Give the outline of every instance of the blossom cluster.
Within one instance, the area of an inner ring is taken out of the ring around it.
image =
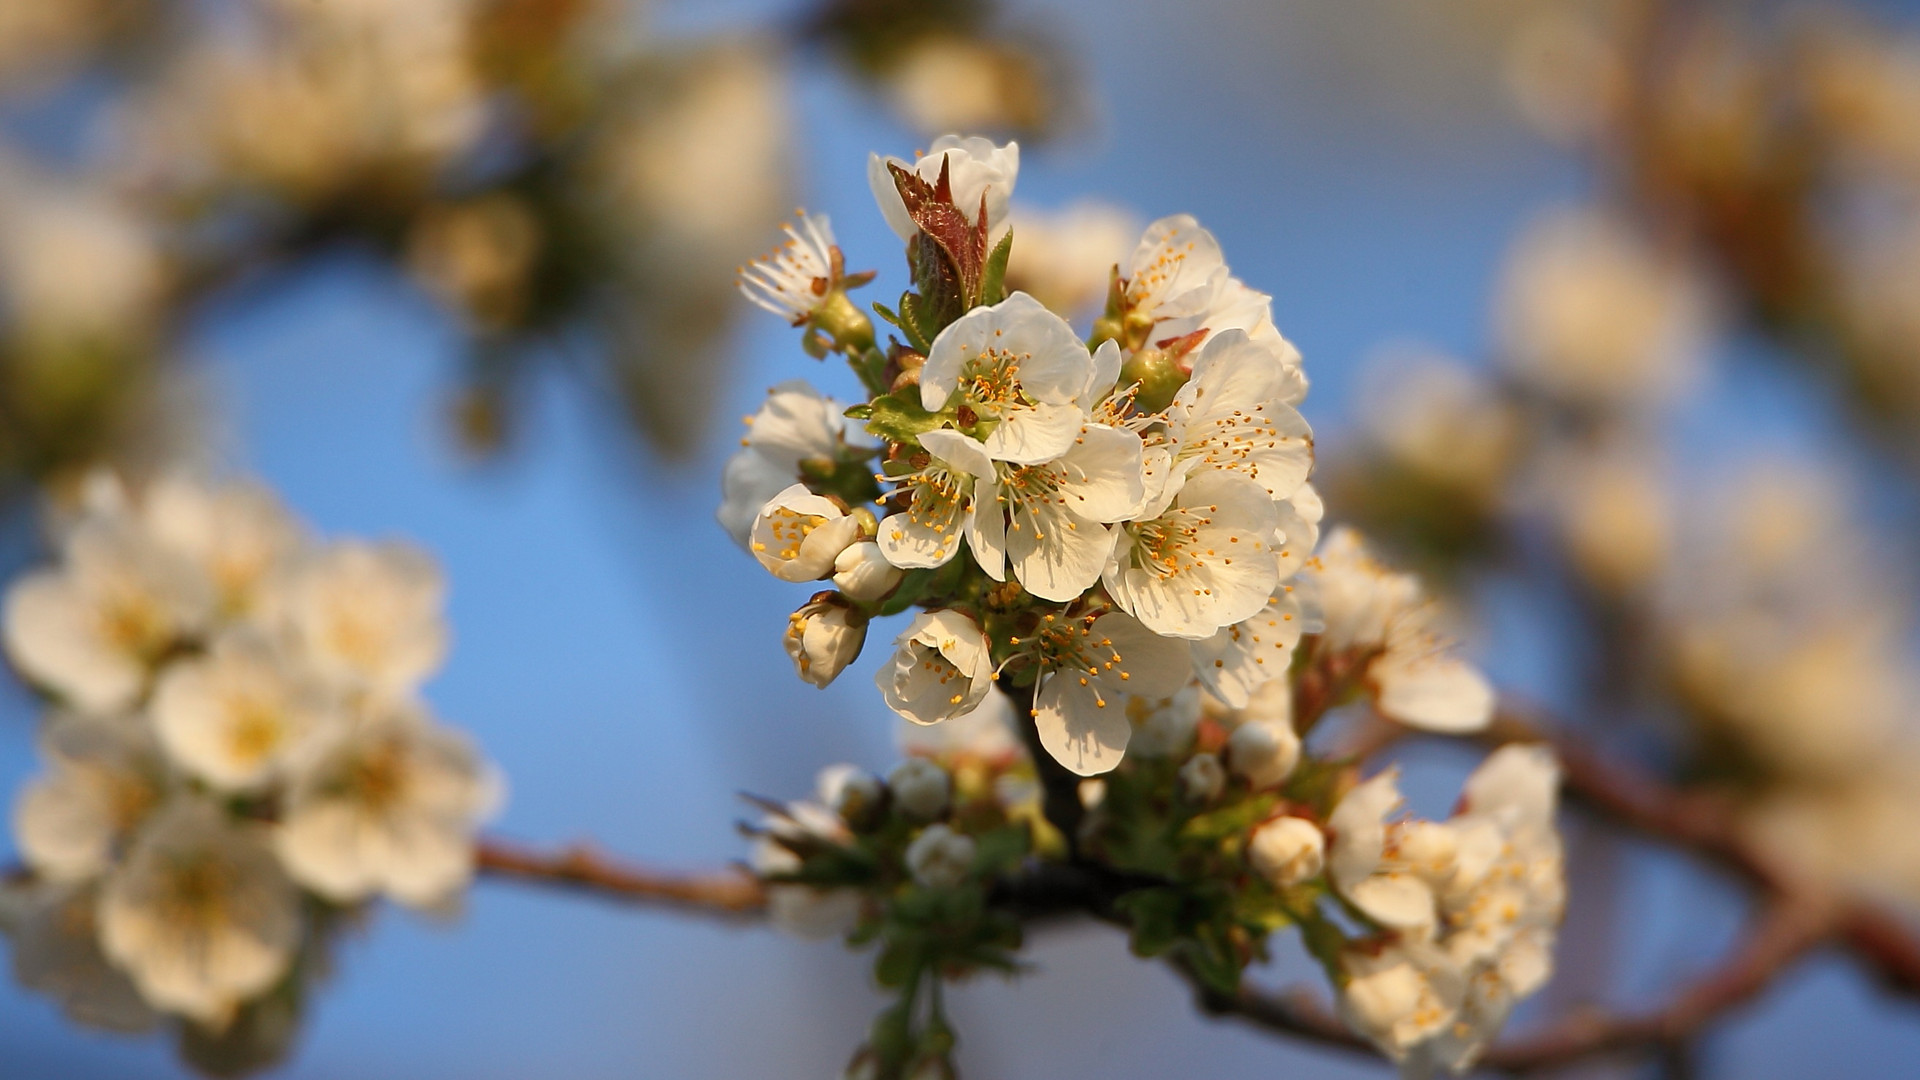
[[[1190,972],[1229,993],[1275,929],[1297,925],[1325,961],[1351,1024],[1396,1059],[1465,1068],[1518,999],[1544,981],[1560,909],[1561,864],[1551,818],[1557,769],[1543,750],[1501,750],[1471,782],[1460,815],[1448,823],[1383,821],[1397,803],[1391,774],[1357,786],[1351,764],[1314,755],[1302,741],[1328,712],[1355,701],[1408,727],[1449,734],[1484,729],[1496,704],[1486,677],[1457,655],[1439,606],[1415,577],[1387,568],[1351,529],[1322,530],[1301,356],[1273,324],[1270,299],[1233,275],[1214,236],[1184,214],[1157,220],[1106,273],[1106,305],[1087,333],[1006,281],[1018,242],[1009,212],[1020,148],[947,135],[914,161],[872,156],[868,178],[882,215],[905,245],[912,285],[894,306],[872,305],[893,331],[885,347],[847,293],[875,276],[850,273],[827,219],[803,214],[779,249],[742,272],[742,292],[799,329],[809,355],[843,354],[866,389],[866,401],[839,403],[798,382],[773,388],[723,476],[722,526],[779,580],[829,583],[790,617],[784,644],[802,680],[825,687],[858,658],[873,619],[911,615],[874,678],[885,704],[920,731],[957,724],[1026,760],[1035,782],[994,794],[995,826],[1021,830],[1033,855],[1162,882],[1121,896],[1141,954],[1176,953]],[[924,832],[851,861],[838,852],[865,844],[842,805],[912,807],[921,786],[912,768],[882,784],[837,770],[822,778],[821,803],[784,807],[767,826],[756,864],[774,885],[777,917],[800,931],[920,941],[872,882],[913,880],[922,892],[979,883],[968,830],[922,818]],[[1026,262],[1065,282],[1061,267],[1100,245],[1088,239]],[[902,1075],[908,1059],[886,1051],[874,1076]]]
[[[1033,690],[1033,714],[1043,746],[1081,776],[1112,770],[1131,738],[1127,701],[1157,701],[1195,684],[1232,706],[1286,672],[1296,644],[1323,626],[1298,578],[1316,545],[1322,504],[1307,478],[1313,462],[1312,432],[1296,408],[1308,389],[1298,353],[1273,325],[1269,299],[1231,274],[1215,237],[1186,215],[1155,221],[1113,276],[1107,308],[1089,339],[1026,293],[998,294],[1013,240],[1005,219],[1018,168],[1018,146],[947,137],[914,163],[873,157],[869,175],[883,215],[911,250],[921,288],[888,314],[902,334],[884,354],[845,291],[868,276],[849,277],[827,220],[809,216],[742,279],[749,297],[806,329],[811,351],[842,350],[867,381],[871,400],[848,408],[793,383],[774,389],[726,472],[721,522],[777,578],[836,583],[793,615],[786,641],[803,679],[825,686],[859,654],[870,617],[921,606],[877,678],[886,702],[905,718],[928,725],[972,711],[1000,679]],[[1356,652],[1389,716],[1457,731],[1484,723],[1492,695],[1419,616],[1418,585],[1409,580],[1322,637],[1325,648]],[[1369,589],[1381,575],[1340,541],[1313,576],[1326,589]],[[871,478],[854,469],[879,458]]]
[[[464,735],[437,722],[418,693],[446,652],[442,577],[430,557],[405,543],[316,539],[266,488],[171,474],[135,490],[102,473],[90,479],[80,510],[61,527],[59,562],[21,577],[5,593],[6,656],[50,701],[41,741],[45,770],[19,794],[12,817],[17,848],[31,876],[9,899],[22,976],[56,995],[79,1018],[118,1027],[147,1027],[167,1013],[212,1036],[244,1024],[251,1008],[291,996],[309,956],[342,911],[382,895],[421,908],[455,899],[474,873],[474,831],[498,801],[500,781]]]

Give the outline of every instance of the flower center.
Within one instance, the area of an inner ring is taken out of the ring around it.
[[[777,558],[786,561],[796,559],[805,540],[813,531],[827,524],[829,519],[821,515],[803,513],[782,506],[769,515],[769,529],[774,543],[777,547]],[[756,550],[764,550],[766,545],[762,543],[755,543]]]
[[[1174,509],[1150,521],[1127,525],[1134,541],[1131,556],[1135,568],[1149,569],[1165,580],[1206,565],[1204,555],[1198,548],[1198,535],[1201,529],[1211,523],[1211,519],[1191,510]]]
[[[944,535],[955,529],[972,489],[972,476],[957,474],[937,463],[909,478],[913,496],[905,511],[908,521],[917,527]]]
[[[997,415],[1028,404],[1019,380],[1020,365],[1031,356],[1025,353],[1018,354],[997,349],[986,349],[968,362],[960,381],[960,389],[967,399],[982,410]]]

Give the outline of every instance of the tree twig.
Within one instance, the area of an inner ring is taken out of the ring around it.
[[[659,905],[723,918],[748,919],[760,916],[768,900],[764,886],[750,874],[737,870],[678,875],[658,872],[618,863],[578,845],[552,855],[497,840],[484,840],[475,855],[480,873],[490,877],[534,882],[633,903]]]

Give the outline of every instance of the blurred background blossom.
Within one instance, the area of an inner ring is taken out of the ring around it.
[[[1142,220],[1191,209],[1219,234],[1308,362],[1329,512],[1449,585],[1475,655],[1513,698],[1553,708],[1582,732],[1740,805],[1753,834],[1805,867],[1920,909],[1920,758],[1913,566],[1920,542],[1920,11],[1905,3],[1691,5],[1629,2],[1084,3],[1077,0],[619,3],[614,0],[0,1],[0,550],[16,570],[78,514],[89,466],[148,476],[170,462],[245,464],[330,530],[408,534],[442,555],[451,585],[453,646],[434,710],[475,733],[515,782],[502,828],[697,866],[741,856],[733,791],[802,792],[825,761],[891,762],[891,723],[859,677],[821,693],[796,689],[772,632],[742,635],[739,614],[779,604],[710,523],[711,494],[737,427],[787,369],[778,326],[742,326],[734,269],[767,246],[794,201],[831,214],[855,270],[896,264],[899,243],[874,214],[858,162],[956,128],[1022,138],[1013,278],[1051,304],[1093,315]],[[837,950],[479,886],[453,929],[399,917],[347,928],[305,1016],[248,1016],[289,1076],[832,1075],[873,1006],[860,961]],[[1183,990],[1096,929],[1040,937],[1037,975],[958,991],[963,1064],[978,1076],[1159,1075],[1173,1068],[1369,1076],[1385,1069],[1200,1020]],[[1548,1004],[1638,1000],[1709,964],[1743,905],[1727,884],[1646,845],[1576,830],[1568,946]],[[144,1077],[181,1071],[167,1046],[90,1031],[148,1029],[159,1020],[110,975],[70,893],[7,912],[17,986],[0,990],[0,1054],[28,1075]],[[1783,981],[1701,1051],[1706,1075],[1897,1074],[1920,1048],[1910,1006],[1883,1004],[1840,962],[1821,956]],[[1409,799],[1439,816],[1469,763],[1424,743],[1410,749]],[[35,771],[34,703],[11,686],[0,765],[11,791]],[[714,1000],[758,1035],[715,1039]]]

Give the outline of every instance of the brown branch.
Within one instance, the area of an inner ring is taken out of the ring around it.
[[[733,870],[683,875],[661,873],[615,862],[577,845],[551,855],[493,839],[481,842],[476,855],[480,872],[490,877],[532,882],[589,893],[624,902],[657,905],[731,919],[754,919],[763,913],[767,900],[765,887],[748,872]]]
[[[1170,966],[1192,987],[1198,1007],[1210,1016],[1235,1018],[1264,1029],[1285,1034],[1321,1045],[1377,1057],[1379,1053],[1371,1044],[1355,1033],[1310,990],[1302,986],[1271,990],[1243,984],[1235,993],[1225,994],[1209,986],[1186,964],[1176,959]]]
[[[1496,1045],[1481,1059],[1483,1068],[1521,1074],[1599,1055],[1661,1050],[1687,1043],[1727,1013],[1760,995],[1782,971],[1827,939],[1834,925],[1832,908],[1791,898],[1773,903],[1756,919],[1742,942],[1723,961],[1687,987],[1664,1008],[1643,1014],[1613,1015],[1600,1012],[1573,1013],[1542,1033]]]

